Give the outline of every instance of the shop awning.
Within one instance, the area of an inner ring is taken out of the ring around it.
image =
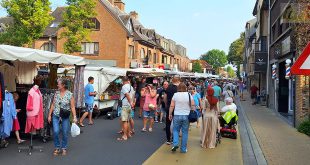
[[[3,60],[15,61],[17,60],[25,62],[49,63],[55,64],[76,65],[86,65],[85,59],[81,57],[64,54],[57,53],[46,51],[28,48],[12,46],[8,45],[0,45],[0,59]]]
[[[166,74],[164,70],[163,69],[153,68],[139,68],[135,69],[132,69],[128,70],[128,72],[133,73],[141,74],[147,76],[152,76],[156,77],[165,76]]]
[[[126,76],[128,69],[115,67],[92,67],[86,66],[85,69],[85,71],[96,71],[100,72],[105,75],[122,76]],[[74,75],[75,73],[75,69],[71,67],[67,68],[59,68],[58,67],[57,74],[61,74]]]

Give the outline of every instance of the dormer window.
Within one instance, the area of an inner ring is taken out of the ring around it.
[[[60,23],[58,22],[54,22],[49,26],[52,28],[57,28],[58,27]]]
[[[129,21],[126,26],[129,31],[132,32],[133,30],[132,26],[131,21]]]

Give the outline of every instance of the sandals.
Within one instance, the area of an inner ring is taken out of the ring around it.
[[[79,126],[81,127],[85,127],[85,125],[84,124],[79,122]]]
[[[117,137],[117,141],[126,141],[129,140],[122,137],[118,138]]]
[[[117,134],[121,134],[125,133],[121,130],[122,131],[117,132]]]
[[[60,154],[60,150],[59,149],[55,149],[53,153],[54,156],[58,156]]]
[[[149,132],[152,132],[154,130],[151,128],[149,128]]]
[[[25,142],[27,140],[19,140],[18,139],[17,144],[21,144]]]

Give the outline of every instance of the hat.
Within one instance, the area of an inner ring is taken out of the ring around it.
[[[232,103],[233,101],[234,100],[230,97],[229,97],[225,99],[225,103],[226,102]]]

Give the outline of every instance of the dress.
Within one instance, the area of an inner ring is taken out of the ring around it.
[[[204,148],[215,148],[216,144],[216,136],[217,130],[219,126],[219,122],[218,120],[217,113],[214,109],[210,110],[210,106],[208,101],[209,100],[205,99],[203,101],[203,117],[201,133],[201,146]]]
[[[44,127],[43,112],[43,97],[39,89],[35,87],[33,87],[29,92],[27,100],[27,104],[26,106],[27,112],[27,116],[25,132],[26,133],[33,132],[31,131],[41,129]]]

